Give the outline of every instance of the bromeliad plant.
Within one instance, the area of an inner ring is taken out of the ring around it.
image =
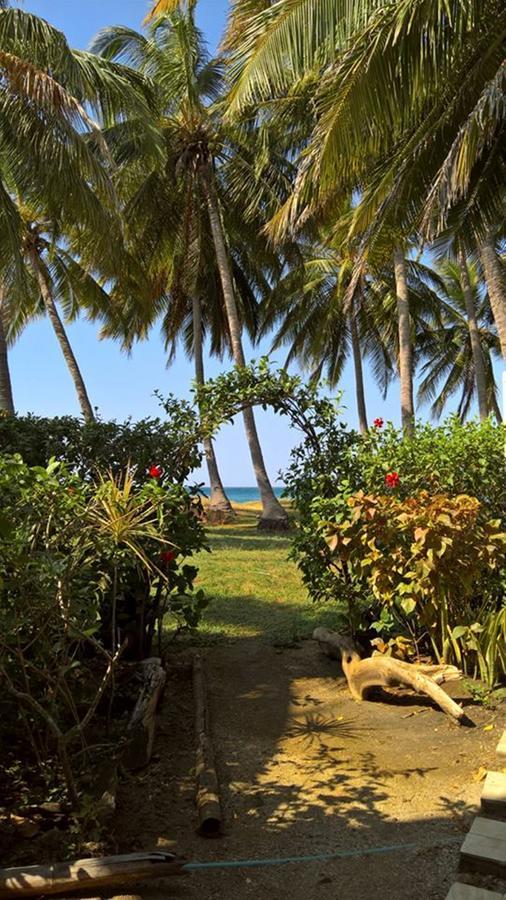
[[[480,501],[467,495],[450,496],[422,491],[416,496],[401,499],[392,491],[387,494],[367,494],[360,491],[347,498],[347,512],[343,515],[342,506],[335,520],[322,524],[331,557],[331,566],[339,572],[368,587],[378,601],[416,623],[416,630],[425,629],[438,659],[447,661],[455,656],[460,663],[462,654],[456,651],[456,640],[476,633],[475,623],[478,610],[474,609],[473,596],[477,583],[491,571],[500,570],[506,562],[506,533],[500,529],[500,520],[482,520]]]
[[[140,486],[136,483],[134,469],[129,465],[122,475],[102,477],[89,508],[89,519],[99,543],[103,575],[104,601],[102,609],[102,630],[104,643],[116,648],[127,635],[130,643],[130,651],[141,657],[149,655],[157,624],[160,643],[163,616],[169,610],[180,617],[182,608],[187,611],[186,624],[195,628],[206,602],[202,591],[193,592],[193,583],[198,570],[187,563],[179,566],[177,560],[191,555],[204,545],[204,533],[199,514],[199,501],[186,489],[163,478],[163,467],[155,463],[150,466],[147,480]]]

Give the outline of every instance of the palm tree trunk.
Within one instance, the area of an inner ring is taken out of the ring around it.
[[[500,342],[503,360],[506,364],[506,279],[503,269],[503,265],[496,252],[493,236],[490,233],[480,247],[480,255],[490,303]]]
[[[494,393],[491,399],[491,411],[495,416],[498,423],[502,423],[503,419],[499,405]]]
[[[223,294],[235,366],[245,367],[245,358],[242,344],[241,327],[236,304],[231,270],[223,233],[221,219],[213,174],[210,164],[205,164],[201,169],[202,182],[208,208],[209,218]],[[256,479],[261,497],[263,510],[259,523],[259,527],[287,528],[288,524],[288,515],[276,498],[268,477],[258,436],[253,410],[247,407],[243,412],[246,434]]]
[[[12,388],[8,359],[8,353],[4,322],[4,317],[2,309],[3,301],[2,294],[0,290],[0,411],[8,415],[15,415]]]
[[[206,438],[203,442],[211,492],[208,510],[208,520],[212,522],[223,522],[235,519],[236,515],[227,496],[222,483],[215,454],[212,439]],[[202,326],[202,313],[200,300],[194,296],[192,301],[193,339],[196,383],[200,385],[204,385],[203,337]]]
[[[480,420],[484,421],[488,416],[487,383],[484,360],[477,321],[472,288],[470,282],[466,256],[462,249],[459,253],[460,278],[465,301],[468,328],[469,332],[478,402]]]
[[[360,343],[357,325],[357,307],[355,297],[353,297],[350,310],[349,322],[353,356],[357,407],[360,431],[363,435],[368,432],[366,405],[365,398],[362,361]]]
[[[398,365],[400,381],[401,407],[401,417],[403,429],[406,435],[412,435],[414,430],[413,368],[413,361],[411,335],[411,320],[409,308],[409,300],[405,257],[403,249],[397,247],[394,253],[394,265],[397,301],[398,328],[399,344]]]
[[[36,250],[32,249],[30,253],[30,258],[39,286],[44,304],[49,318],[59,343],[68,368],[72,377],[83,417],[88,422],[95,421],[95,417],[79,367],[54,301],[46,273]]]

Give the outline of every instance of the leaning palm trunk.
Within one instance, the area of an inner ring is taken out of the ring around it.
[[[466,307],[467,322],[469,331],[477,394],[480,420],[484,420],[488,417],[487,384],[485,367],[474,303],[473,295],[465,253],[460,250],[459,255],[460,276]]]
[[[503,418],[495,393],[493,393],[492,396],[490,406],[491,404],[491,411],[495,416],[498,423],[502,423]]]
[[[95,417],[79,367],[54,301],[45,269],[35,249],[31,249],[30,254],[30,259],[38,282],[45,308],[59,343],[74,384],[83,416],[86,421],[94,421]]]
[[[242,344],[241,327],[237,309],[229,260],[222,229],[221,219],[212,170],[208,162],[201,167],[202,182],[208,208],[209,218],[223,293],[234,361],[238,368],[245,367],[245,358]],[[258,526],[265,527],[286,528],[288,524],[288,515],[276,498],[268,477],[256,428],[253,410],[249,406],[243,412],[246,433],[256,479],[261,497],[263,510]]]
[[[357,325],[357,306],[354,297],[351,306],[349,319],[353,358],[354,362],[354,368],[357,408],[360,432],[364,434],[368,431],[362,362],[360,342]]]
[[[503,269],[503,265],[496,252],[493,236],[489,235],[481,245],[480,254],[491,307],[499,337],[503,359],[506,365],[506,280]]]
[[[207,438],[203,441],[210,486],[210,499],[208,509],[208,517],[210,521],[230,521],[236,517],[235,513],[227,496],[222,483],[215,454],[212,440]],[[192,303],[193,329],[193,338],[196,381],[198,385],[203,385],[205,381],[204,374],[203,349],[202,316],[200,300],[194,297]]]
[[[400,383],[402,427],[406,435],[412,435],[414,428],[413,372],[413,367],[411,333],[411,322],[407,281],[406,264],[403,250],[397,247],[394,253],[394,263],[397,303],[399,346],[398,363]]]
[[[3,298],[0,290],[0,411],[9,415],[14,415],[15,413],[8,358],[7,342],[6,338],[4,322],[4,316],[2,308],[3,304]]]

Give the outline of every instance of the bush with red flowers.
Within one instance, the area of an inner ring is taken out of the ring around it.
[[[147,418],[136,422],[128,421],[122,423],[99,420],[90,423],[71,416],[48,418],[32,416],[0,416],[0,453],[11,454],[20,453],[26,463],[32,466],[47,466],[51,459],[58,459],[87,481],[95,480],[108,471],[117,476],[130,465],[135,467],[135,479],[138,484],[149,477],[182,484],[201,463],[202,455],[199,447],[198,418],[191,404],[169,397],[164,402],[165,418]]]
[[[3,712],[12,740],[24,746],[21,755],[29,767],[34,765],[33,747],[37,748],[37,764],[47,770],[47,783],[62,770],[71,804],[77,805],[77,792],[73,752],[79,772],[82,768],[82,739],[103,713],[102,692],[106,713],[114,694],[114,672],[125,658],[148,656],[166,615],[181,628],[196,628],[207,601],[202,591],[193,587],[197,573],[192,557],[204,546],[205,534],[196,508],[197,498],[182,485],[150,478],[138,483],[131,468],[115,476],[103,474],[98,482],[82,479],[56,460],[45,466],[28,467],[20,457],[0,454],[0,675],[3,687]],[[27,717],[19,715],[20,695],[27,700]]]
[[[177,557],[177,553],[171,550],[167,550],[160,553],[160,558],[162,563],[169,564],[174,561]]]
[[[292,555],[299,567],[310,594],[314,599],[332,601],[343,620],[335,626],[351,630],[355,635],[366,634],[368,641],[377,631],[386,641],[407,629],[407,614],[400,604],[402,592],[398,594],[399,603],[386,607],[366,575],[370,561],[370,548],[363,544],[362,564],[340,566],[326,544],[321,522],[335,526],[350,524],[353,515],[348,500],[360,491],[379,504],[390,504],[389,509],[402,511],[402,505],[422,496],[428,505],[432,498],[445,496],[450,507],[463,494],[478,504],[476,515],[479,528],[486,529],[491,521],[497,523],[497,532],[506,531],[506,486],[505,429],[491,421],[462,423],[455,416],[438,426],[418,424],[412,437],[407,438],[390,424],[380,429],[379,420],[366,436],[347,431],[337,415],[327,411],[315,423],[315,428],[293,452],[291,464],[282,477],[299,513],[299,525],[293,541]],[[478,634],[497,634],[506,629],[504,606],[505,576],[500,567],[484,559],[472,587],[472,595],[467,594],[462,620],[467,627],[452,640],[478,645]],[[422,643],[427,640],[427,625],[417,609],[409,621],[409,630]],[[471,661],[495,657],[491,647],[501,645],[497,638],[485,646],[466,650]],[[386,570],[392,565],[392,558],[385,553]],[[452,618],[455,628],[465,627],[456,618]],[[497,617],[502,615],[502,626]]]
[[[469,617],[470,604],[476,584],[490,572],[501,571],[506,565],[506,532],[501,530],[498,520],[483,521],[479,501],[466,495],[454,497],[422,491],[419,495],[400,501],[393,495],[369,495],[359,491],[348,498],[349,515],[339,521],[326,523],[322,526],[334,566],[348,576],[366,583],[376,599],[411,621],[411,633],[426,631],[439,661],[447,661],[454,656],[461,663],[461,655],[451,640],[452,633]]]

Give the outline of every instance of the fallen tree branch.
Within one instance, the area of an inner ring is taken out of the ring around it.
[[[446,694],[439,685],[445,682],[455,680],[461,677],[461,673],[456,667],[443,665],[429,666],[419,666],[389,657],[377,656],[361,659],[355,644],[350,638],[320,627],[314,630],[313,639],[317,640],[322,650],[333,659],[340,658],[342,666],[352,696],[357,702],[367,698],[367,694],[373,687],[392,687],[403,685],[410,687],[416,692],[426,694],[448,715],[459,722],[469,721],[462,707]]]
[[[196,801],[199,825],[197,830],[200,835],[208,837],[215,837],[220,835],[222,830],[222,815],[219,791],[219,785],[215,767],[212,743],[210,733],[205,676],[202,660],[199,654],[195,654],[193,661],[193,685],[195,708],[196,760],[196,768],[197,790]]]

